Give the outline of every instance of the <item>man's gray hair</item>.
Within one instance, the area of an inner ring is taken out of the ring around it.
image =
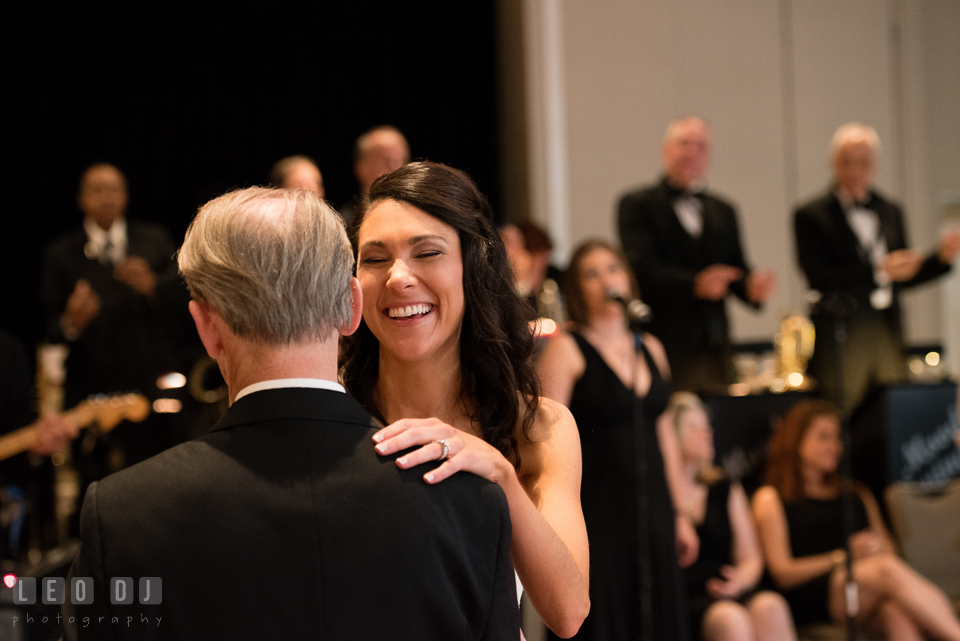
[[[276,345],[326,339],[352,316],[350,284],[354,262],[352,250],[339,216],[313,193],[305,190],[273,189],[255,187],[230,192],[205,204],[190,225],[178,255],[179,267],[193,298],[212,306],[234,333],[249,340]]]
[[[862,141],[866,142],[872,153],[875,160],[878,157],[881,149],[880,140],[876,130],[871,126],[865,125],[858,122],[850,122],[839,127],[834,134],[831,140],[830,149],[830,155],[831,159],[835,159],[845,144],[852,141]]]
[[[709,135],[712,131],[709,123],[705,120],[697,116],[691,115],[686,115],[675,119],[668,124],[664,132],[663,142],[667,143],[671,141],[680,127],[689,123],[696,122],[700,124]]]

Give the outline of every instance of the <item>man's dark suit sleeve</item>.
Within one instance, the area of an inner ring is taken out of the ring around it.
[[[866,283],[873,283],[873,271],[870,265],[860,262],[855,262],[845,266],[837,265],[835,260],[831,260],[830,254],[836,232],[827,229],[827,212],[819,211],[812,205],[798,210],[795,214],[794,225],[798,261],[809,282],[810,288],[822,291],[835,291]]]
[[[663,257],[657,238],[660,233],[656,228],[655,213],[651,208],[650,201],[654,196],[647,192],[626,194],[621,200],[619,206],[618,224],[622,248],[640,284],[643,297],[654,301],[661,300],[677,301],[684,298],[689,304],[697,301],[694,291],[698,270]],[[717,222],[715,242],[722,257],[718,262],[743,269],[744,278],[731,284],[731,291],[746,303],[755,307],[760,306],[748,300],[746,289],[746,277],[751,271],[744,255],[736,213],[732,207],[721,201],[711,198],[706,205],[713,208],[713,217]]]
[[[59,243],[46,248],[42,262],[40,281],[40,297],[47,314],[47,329],[46,340],[53,343],[65,342],[60,325],[60,318],[65,309],[67,300],[75,285],[75,279],[72,283],[64,263],[65,259],[63,245]]]
[[[852,289],[872,288],[876,286],[872,266],[862,261],[850,261],[845,264],[837,264],[837,260],[832,257],[836,252],[839,230],[831,228],[829,206],[820,201],[799,209],[795,212],[794,225],[798,261],[807,278],[811,288],[822,291],[844,291]],[[896,205],[889,205],[888,213],[890,221],[887,232],[889,252],[906,248],[908,244],[901,211]],[[924,283],[949,271],[950,266],[942,263],[934,252],[925,261],[917,275],[911,280],[896,285],[900,288],[907,288]]]
[[[643,296],[653,299],[674,298],[679,295],[693,298],[694,280],[697,273],[693,269],[665,261],[658,251],[655,231],[651,228],[653,217],[648,205],[640,194],[632,193],[623,197],[619,203],[618,222],[621,244],[630,266],[641,285]]]
[[[927,282],[951,271],[951,265],[940,262],[938,251],[933,251],[926,258],[917,274],[912,279],[897,284],[902,288],[910,288]],[[899,245],[894,249],[909,248],[906,231],[903,221],[902,209],[895,205],[891,205],[893,215],[898,231]]]
[[[66,581],[67,596],[62,607],[62,612],[64,619],[64,640],[69,641],[92,639],[117,639],[113,627],[109,623],[111,614],[109,600],[109,577],[105,576],[102,563],[101,535],[97,505],[97,491],[98,483],[94,482],[88,487],[81,513],[81,531],[82,545],[72,565]],[[89,605],[73,605],[70,600],[71,577],[92,577],[94,586],[94,602]],[[85,621],[89,624],[84,626]]]
[[[731,234],[730,240],[731,246],[729,265],[740,268],[743,273],[743,278],[730,284],[730,290],[746,304],[759,310],[762,304],[751,301],[747,294],[747,279],[751,271],[743,252],[739,224],[735,210],[731,207],[725,206],[727,210],[726,216]]]
[[[520,631],[520,615],[516,587],[516,578],[511,554],[512,526],[509,515],[509,506],[502,490],[498,485],[492,484],[485,487],[482,491],[485,501],[499,506],[502,517],[500,523],[500,533],[491,606],[491,615],[486,629],[482,637],[483,641],[518,640]]]
[[[168,233],[162,227],[150,226],[138,231],[143,237],[135,236],[130,242],[134,245],[130,250],[130,255],[138,255],[147,260],[157,277],[158,288],[166,286],[179,284],[178,264],[175,259],[176,247]]]

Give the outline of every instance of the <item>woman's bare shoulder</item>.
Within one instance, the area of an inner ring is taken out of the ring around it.
[[[548,339],[545,346],[541,359],[545,359],[549,362],[554,365],[559,362],[566,363],[574,368],[578,367],[585,363],[582,353],[574,337],[570,332],[562,331],[557,335]]]
[[[575,458],[579,466],[580,442],[575,420],[567,407],[549,398],[541,397],[531,428],[525,435],[521,431],[517,436],[521,455],[522,465],[528,473],[540,469],[553,463],[569,463]]]
[[[658,367],[662,376],[666,378],[670,378],[671,374],[669,363],[664,346],[655,336],[649,333],[644,333],[643,337],[644,343]]]
[[[531,440],[537,441],[550,440],[557,437],[561,438],[570,433],[576,434],[576,422],[568,408],[564,405],[547,397],[540,397],[539,404],[530,432]]]
[[[757,489],[753,495],[751,503],[754,512],[757,516],[768,513],[772,510],[782,509],[782,502],[779,494],[776,488],[771,485],[766,485]]]

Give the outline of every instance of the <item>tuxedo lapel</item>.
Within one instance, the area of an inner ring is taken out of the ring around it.
[[[698,241],[692,237],[679,221],[673,206],[674,196],[665,185],[660,185],[661,209],[660,214],[663,226],[667,232],[663,237],[671,239],[674,251],[681,263],[692,266],[700,266],[703,261]]]
[[[887,250],[890,251],[904,247],[903,239],[900,236],[899,230],[895,220],[889,208],[884,204],[879,202],[875,205],[880,224],[880,232],[881,236],[885,241],[887,246]],[[877,201],[876,196],[873,201]]]
[[[863,263],[869,262],[864,250],[850,225],[840,201],[832,194],[828,214],[831,224],[836,230],[836,252],[842,256],[853,256]]]
[[[701,239],[709,238],[710,242],[706,243],[696,242],[703,265],[709,265],[724,262],[721,256],[725,255],[728,249],[724,236],[724,231],[715,200],[699,195],[703,223]]]

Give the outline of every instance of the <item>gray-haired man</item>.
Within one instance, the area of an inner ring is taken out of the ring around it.
[[[264,639],[519,638],[519,623],[510,550],[510,524],[505,497],[499,487],[472,475],[460,475],[439,487],[424,485],[421,470],[401,470],[375,453],[371,439],[376,427],[370,416],[336,383],[338,338],[355,330],[360,322],[361,294],[353,272],[353,254],[336,213],[309,191],[252,189],[233,192],[205,204],[188,231],[178,261],[193,298],[190,307],[207,352],[217,360],[227,383],[232,404],[226,416],[204,436],[90,486],[82,513],[83,542],[70,579],[89,578],[94,586],[92,605],[64,605],[68,638]],[[162,591],[162,603],[144,602],[143,578],[152,578]],[[114,578],[129,578],[128,605],[113,603],[120,591]]]

